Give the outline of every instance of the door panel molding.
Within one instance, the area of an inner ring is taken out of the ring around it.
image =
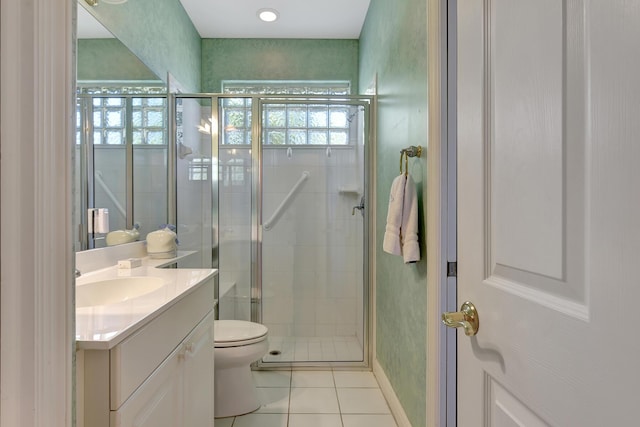
[[[483,61],[484,197],[485,284],[489,285],[581,320],[588,320],[585,238],[586,182],[587,165],[584,144],[587,133],[585,106],[584,44],[588,42],[585,35],[583,1],[576,0],[529,2],[525,1],[485,0],[483,4]],[[528,160],[520,163],[511,161],[514,156]]]
[[[505,427],[516,427],[520,426],[535,427],[549,427],[549,425],[528,408],[525,404],[504,387],[489,374],[485,372],[485,413],[487,418],[484,425],[488,426]]]

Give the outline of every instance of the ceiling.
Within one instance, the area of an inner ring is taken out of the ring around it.
[[[233,0],[180,0],[202,38],[290,38],[339,39],[358,39],[371,0]],[[78,38],[103,38],[112,36],[80,6],[78,12]],[[262,22],[257,17],[258,10],[264,8],[276,9],[279,14],[279,19],[271,23]],[[82,6],[88,7],[84,1],[78,0]]]

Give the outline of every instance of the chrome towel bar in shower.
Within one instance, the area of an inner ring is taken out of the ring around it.
[[[310,175],[308,171],[304,171],[301,176],[288,193],[280,204],[276,209],[272,215],[270,219],[263,224],[263,228],[266,230],[270,230],[277,222],[284,210],[287,205],[294,196],[302,184],[307,180]]]

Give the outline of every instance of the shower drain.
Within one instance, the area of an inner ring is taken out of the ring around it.
[[[273,356],[277,356],[281,354],[281,351],[277,350],[273,350],[268,353]]]

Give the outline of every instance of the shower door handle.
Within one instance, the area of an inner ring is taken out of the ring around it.
[[[352,210],[352,216],[356,214],[355,213],[356,209],[360,210],[361,215],[364,217],[364,213],[365,205],[364,203],[365,199],[363,195],[362,197],[359,205],[353,207]]]

